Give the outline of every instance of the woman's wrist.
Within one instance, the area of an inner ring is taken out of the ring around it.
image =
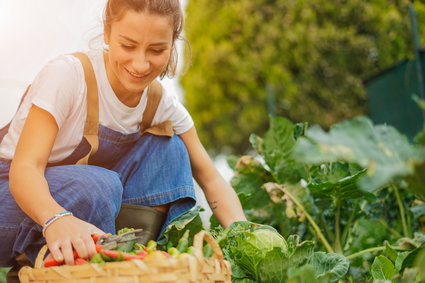
[[[45,199],[40,200],[40,201],[36,207],[32,207],[30,211],[25,211],[35,222],[42,226],[47,222],[50,218],[59,213],[67,210],[56,202],[53,198]]]
[[[62,211],[60,212],[55,214],[47,220],[45,222],[43,225],[42,232],[43,236],[45,236],[45,232],[48,227],[53,223],[59,219],[66,216],[71,216],[73,215],[72,212],[68,211]]]

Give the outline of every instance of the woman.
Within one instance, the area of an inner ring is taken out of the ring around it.
[[[120,212],[125,225],[141,211],[145,211],[157,221],[149,225],[158,226],[154,236],[174,218],[193,207],[195,200],[192,181],[192,175],[201,186],[214,213],[225,228],[234,221],[245,220],[241,205],[234,191],[220,176],[199,140],[191,117],[175,98],[164,93],[156,84],[155,78],[175,74],[175,42],[182,30],[183,16],[178,0],[109,0],[105,8],[104,27],[104,41],[108,48],[102,51],[60,56],[47,64],[34,81],[0,145],[0,196],[2,209],[0,213],[0,236],[3,240],[0,250],[0,266],[12,266],[16,256],[25,253],[33,263],[41,245],[47,243],[52,257],[59,261],[64,260],[66,264],[73,264],[73,248],[81,258],[90,258],[96,251],[90,234],[115,231],[115,219]],[[90,79],[91,71],[95,75]]]

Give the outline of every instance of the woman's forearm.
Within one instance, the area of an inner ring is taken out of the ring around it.
[[[242,221],[246,220],[241,203],[236,193],[230,185],[219,175],[215,180],[207,184],[201,185],[209,205],[214,214],[223,227],[225,228],[235,221]]]
[[[50,193],[47,182],[42,172],[30,165],[14,165],[12,164],[10,174],[10,191],[20,208],[32,219],[38,224],[42,225],[53,215],[64,210],[53,198]]]

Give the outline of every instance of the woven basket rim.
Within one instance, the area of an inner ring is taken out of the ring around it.
[[[46,268],[42,266],[42,261],[47,249],[41,250],[37,258],[41,257],[41,264],[32,268],[28,266],[21,269],[18,274],[21,282],[45,282],[54,283],[56,279],[61,280],[76,280],[90,276],[90,278],[109,278],[112,270],[114,274],[120,274],[128,280],[128,274],[137,274],[142,277],[146,275],[151,276],[162,274],[161,276],[171,276],[175,273],[180,275],[184,274],[188,277],[193,279],[183,282],[201,282],[196,279],[205,276],[211,276],[215,278],[221,278],[218,282],[231,282],[231,270],[230,263],[224,259],[222,251],[215,239],[205,231],[203,230],[195,235],[193,244],[194,250],[194,255],[185,254],[182,258],[168,258],[160,261],[152,260],[141,260],[137,259],[128,261],[116,262],[108,262],[100,264],[89,264],[77,266],[70,266],[66,265]],[[213,255],[210,259],[203,256],[203,246],[204,240],[211,245],[213,251]],[[49,280],[40,280],[40,276],[49,278]],[[155,282],[172,282],[170,281],[152,281]]]

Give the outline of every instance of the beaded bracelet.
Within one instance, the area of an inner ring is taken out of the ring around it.
[[[43,226],[42,231],[43,236],[45,236],[45,231],[48,227],[50,225],[55,221],[60,218],[65,216],[72,215],[73,215],[72,212],[68,211],[64,211],[56,214],[54,216],[47,220]]]

